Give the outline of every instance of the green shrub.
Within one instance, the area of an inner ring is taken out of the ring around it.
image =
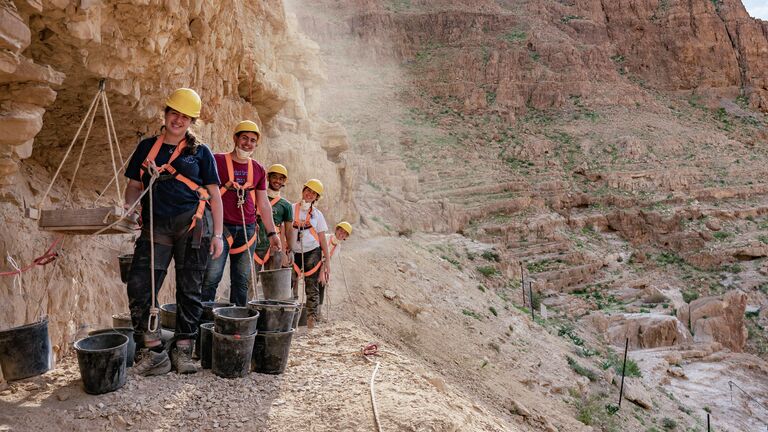
[[[560,326],[558,330],[558,336],[565,337],[571,340],[575,345],[580,346],[584,346],[584,340],[575,334],[575,330],[572,324],[567,323]]]
[[[607,359],[602,362],[601,367],[605,370],[612,368],[617,375],[621,377],[623,365],[623,355],[622,358],[610,350],[607,354]],[[641,377],[642,375],[641,371],[637,363],[630,358],[627,358],[625,376],[630,377]]]
[[[479,266],[475,269],[484,276],[487,277],[492,277],[500,274],[500,271],[493,266]]]
[[[723,241],[733,236],[734,236],[734,234],[726,231],[717,231],[712,234],[714,238],[720,241]]]
[[[499,254],[495,251],[494,250],[490,250],[488,251],[484,251],[481,255],[485,260],[491,261],[500,262],[500,258]]]
[[[665,430],[670,431],[675,430],[677,426],[677,424],[675,420],[671,419],[672,418],[665,417],[662,421],[662,426]]]
[[[519,42],[525,40],[527,36],[526,32],[522,31],[510,31],[501,36],[500,39],[505,41],[509,43],[514,43]]]
[[[490,305],[489,310],[494,316],[498,316],[498,313],[496,309],[492,306],[491,307]]]
[[[462,309],[462,314],[474,318],[478,320],[482,320],[482,316],[476,312],[468,309]]]
[[[673,252],[663,252],[656,257],[656,261],[660,264],[664,265],[675,264],[683,264],[684,260]]]
[[[686,303],[690,303],[695,300],[699,298],[699,293],[695,291],[691,290],[687,290],[682,293],[683,299]]]
[[[587,378],[591,381],[596,381],[598,378],[597,374],[593,371],[577,363],[574,359],[567,355],[566,359],[569,366],[579,375],[583,376]]]

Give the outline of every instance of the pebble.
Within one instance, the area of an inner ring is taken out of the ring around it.
[[[69,399],[70,395],[67,393],[65,393],[61,392],[57,394],[57,399],[60,401],[65,401]]]
[[[169,410],[174,408],[176,406],[172,404],[168,404],[164,406],[164,410],[165,409]]]
[[[102,403],[98,403],[97,406],[100,409],[104,409],[105,407],[106,406]]]

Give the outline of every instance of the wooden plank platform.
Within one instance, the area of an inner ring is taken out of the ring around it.
[[[67,234],[77,234],[82,235],[89,234],[93,234],[116,221],[121,217],[123,210],[118,207],[99,207],[101,208],[83,209],[68,209],[46,210],[40,211],[40,217],[38,224],[39,229]],[[120,222],[113,227],[100,234],[120,234],[133,233],[139,226],[128,220],[120,221]]]

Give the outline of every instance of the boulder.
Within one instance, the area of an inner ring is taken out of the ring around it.
[[[613,345],[623,347],[628,337],[630,349],[644,349],[679,345],[691,342],[692,338],[689,332],[681,322],[674,316],[655,314],[622,314],[610,316],[607,331],[608,338]]]
[[[643,385],[641,380],[637,378],[627,377],[624,383],[624,398],[645,409],[649,409],[653,406],[651,397],[649,393]]]
[[[694,342],[699,343],[717,342],[730,349],[737,352],[743,351],[748,335],[744,320],[744,316],[747,303],[747,295],[740,291],[731,291],[722,296],[705,297],[692,301],[689,308],[690,320],[690,326]],[[686,321],[687,316],[683,316],[683,322]],[[685,309],[682,315],[687,315]]]

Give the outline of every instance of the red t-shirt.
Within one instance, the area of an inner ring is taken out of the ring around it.
[[[223,209],[223,220],[225,224],[242,225],[243,221],[240,209],[237,206],[237,193],[232,190],[226,192],[222,195]],[[252,159],[253,171],[253,187],[257,190],[266,190],[266,178],[265,169],[256,161]],[[214,154],[220,181],[220,185],[226,184],[230,179],[224,153]],[[256,222],[255,204],[251,198],[250,193],[247,193],[244,208],[245,224],[252,224]],[[239,163],[232,159],[235,181],[243,186],[247,180],[247,164]]]

